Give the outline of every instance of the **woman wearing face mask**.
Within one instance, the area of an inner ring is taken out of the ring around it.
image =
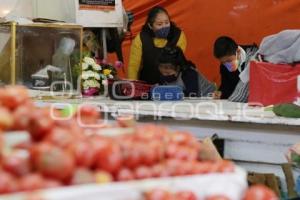
[[[240,46],[231,38],[226,36],[221,36],[215,41],[214,46],[214,56],[220,61],[221,65],[220,64],[221,84],[219,89],[221,92],[221,99],[227,99],[234,102],[247,102],[249,93],[248,88],[248,72],[249,68],[248,66],[249,62],[253,59],[258,49],[257,44]]]
[[[128,74],[129,79],[136,79],[145,81],[150,84],[154,84],[158,83],[159,79],[159,73],[157,63],[157,59],[160,54],[162,49],[166,46],[172,47],[179,46],[184,52],[186,47],[186,38],[184,33],[172,22],[170,20],[168,13],[164,8],[158,6],[151,9],[149,13],[146,21],[143,27],[141,32],[136,36],[132,43],[129,63]]]
[[[158,68],[160,73],[160,79],[159,84],[164,85],[176,85],[182,87],[184,93],[186,97],[205,97],[209,96],[213,97],[215,93],[216,88],[214,84],[208,81],[201,73],[196,70],[196,66],[190,61],[186,59],[182,50],[178,47],[165,47],[160,55],[158,59]]]

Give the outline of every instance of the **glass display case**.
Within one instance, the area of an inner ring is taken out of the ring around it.
[[[82,48],[82,39],[83,31],[82,26],[73,24],[55,23],[35,23],[23,25],[20,25],[14,22],[0,23],[0,84],[17,84],[24,85],[31,89],[44,90],[48,90],[53,89],[57,91],[62,89],[62,87],[71,87],[76,88],[77,80],[80,73],[80,64]]]

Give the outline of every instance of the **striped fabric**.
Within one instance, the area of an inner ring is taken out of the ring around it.
[[[240,80],[237,85],[234,91],[228,99],[229,101],[236,102],[241,102],[246,103],[248,102],[249,90],[249,64],[251,60],[255,60],[256,58],[256,54],[258,50],[257,46],[253,48],[250,48],[246,50],[246,55],[245,68],[241,73],[240,75]],[[244,81],[243,83],[242,79],[247,80],[246,82]],[[243,73],[243,79],[242,76],[241,78],[242,74]],[[244,73],[242,72],[246,72],[247,73]]]
[[[228,99],[229,101],[236,102],[241,102],[246,103],[248,101],[249,89],[249,82],[245,83],[244,83],[240,80],[237,85],[234,91]]]

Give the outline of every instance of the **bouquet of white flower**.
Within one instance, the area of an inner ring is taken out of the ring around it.
[[[99,94],[103,89],[104,86],[102,82],[108,79],[113,79],[115,74],[113,69],[109,69],[105,66],[104,68],[100,65],[96,63],[96,62],[93,58],[89,57],[84,57],[82,64],[82,73],[81,77],[82,79],[82,83],[83,95],[88,96],[92,96],[99,95]]]

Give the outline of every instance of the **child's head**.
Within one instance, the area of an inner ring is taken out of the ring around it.
[[[240,49],[239,49],[237,44],[232,38],[225,36],[221,36],[215,41],[214,46],[214,56],[230,71],[236,71],[238,67],[238,58],[240,53]]]
[[[165,47],[160,55],[158,59],[158,67],[161,75],[166,76],[172,75],[175,74],[177,75],[179,71],[183,70],[184,66],[185,68],[188,62],[185,57],[183,52],[180,47],[175,46],[177,47]]]
[[[181,50],[177,47],[165,47],[160,55],[158,59],[158,68],[162,76],[166,76],[177,75],[180,70],[180,55],[179,55]]]

